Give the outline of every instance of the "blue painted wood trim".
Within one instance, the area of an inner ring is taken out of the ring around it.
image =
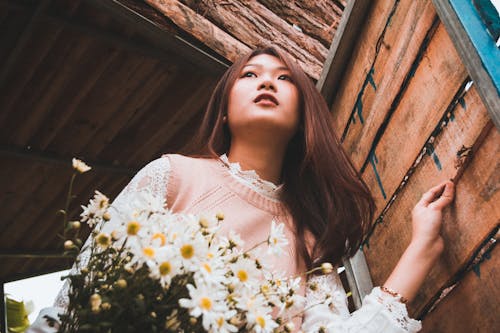
[[[475,48],[482,63],[484,68],[490,77],[496,88],[497,93],[500,97],[500,51],[495,44],[495,42],[490,34],[488,33],[487,28],[483,22],[477,10],[474,6],[471,0],[448,0],[455,12],[468,35],[468,36]]]

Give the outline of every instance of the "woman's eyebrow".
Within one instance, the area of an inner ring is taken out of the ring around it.
[[[250,67],[256,67],[261,68],[264,66],[261,64],[255,64],[249,63],[245,65],[244,64],[243,68]],[[282,66],[274,68],[275,70],[279,70],[290,71],[288,67],[285,66]]]

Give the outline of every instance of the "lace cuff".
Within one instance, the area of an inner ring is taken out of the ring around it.
[[[338,274],[335,272],[326,276],[314,276],[309,279],[306,291],[306,308],[302,328],[304,332],[331,332],[340,333],[344,332],[395,333],[409,333],[418,332],[421,328],[420,321],[409,318],[406,306],[396,298],[382,291],[379,287],[375,287],[370,294],[365,297],[361,308],[350,314],[347,305],[347,297]]]

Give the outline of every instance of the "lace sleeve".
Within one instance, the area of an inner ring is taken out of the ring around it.
[[[421,328],[420,321],[409,318],[406,306],[393,297],[381,291],[379,287],[375,287],[370,294],[365,297],[362,306],[350,315],[347,305],[347,297],[337,272],[335,272],[329,275],[315,276],[309,279],[306,294],[306,308],[302,328],[304,332],[338,332],[398,333],[409,333],[418,332]]]
[[[170,169],[170,163],[168,157],[161,157],[151,162],[141,169],[114,200],[112,205],[119,206],[125,201],[127,200],[128,195],[141,191],[150,191],[153,195],[161,197],[166,199],[166,195]],[[68,297],[69,285],[67,279],[62,288],[59,292],[54,303],[54,307],[65,309],[69,301]],[[90,254],[88,250],[90,242],[90,236],[86,241],[82,251],[79,256],[80,262],[80,266],[85,266],[89,259]],[[73,266],[70,274],[76,272],[76,266]],[[107,224],[112,224],[112,220],[106,224],[106,227],[111,227]]]

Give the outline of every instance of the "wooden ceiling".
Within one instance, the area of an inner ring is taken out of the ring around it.
[[[8,281],[67,268],[72,263],[61,257],[62,241],[55,235],[62,230],[62,222],[55,212],[63,208],[70,178],[72,157],[78,157],[93,166],[92,171],[77,177],[74,190],[76,197],[70,211],[75,218],[80,212],[79,204],[86,203],[96,188],[114,198],[141,166],[165,153],[178,151],[196,131],[210,94],[218,79],[232,59],[219,50],[215,50],[207,42],[165,16],[163,12],[143,1],[117,0],[68,1],[64,0],[0,0],[0,60],[2,64],[0,71],[0,187],[0,281]],[[337,23],[333,22],[330,30],[317,38],[322,49],[317,56],[321,65]],[[243,43],[245,38],[221,26],[226,33]],[[327,1],[342,9],[339,1]],[[258,45],[250,41],[245,44],[248,48]],[[184,1],[187,5],[197,2]],[[290,21],[290,29],[295,29]]]

